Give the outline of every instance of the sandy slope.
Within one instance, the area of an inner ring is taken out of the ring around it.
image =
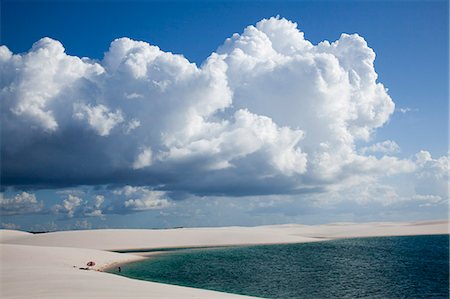
[[[238,296],[209,291],[134,280],[103,272],[79,270],[78,267],[83,266],[90,259],[94,260],[100,265],[105,265],[113,262],[140,259],[140,257],[89,249],[48,247],[17,245],[1,245],[2,262],[1,273],[1,298],[126,298],[246,298],[242,296]]]
[[[295,225],[264,226],[247,228],[241,227],[213,228],[195,228],[160,230],[95,230],[59,232],[33,235],[28,233],[8,230],[0,230],[0,251],[1,259],[0,298],[246,298],[240,296],[209,291],[134,280],[102,272],[79,270],[91,259],[97,263],[95,270],[112,264],[142,259],[136,255],[109,252],[98,249],[118,249],[232,245],[277,243],[308,242],[334,238],[393,235],[448,234],[448,221],[435,222],[405,223],[370,223],[362,224],[342,223],[313,226]]]

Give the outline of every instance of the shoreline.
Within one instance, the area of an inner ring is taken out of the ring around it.
[[[5,298],[113,298],[147,298],[150,293],[155,298],[167,299],[180,298],[253,298],[251,297],[133,279],[106,271],[115,267],[148,258],[152,256],[178,250],[212,249],[217,248],[319,242],[348,238],[449,234],[448,221],[441,221],[413,222],[347,223],[316,225],[301,225],[297,224],[248,227],[193,228],[158,230],[131,230],[127,229],[71,231],[37,234],[8,230],[0,230],[0,254],[2,267],[0,273],[0,297]],[[88,271],[81,271],[88,261],[95,261],[96,265]],[[118,253],[111,250],[132,251],[139,252]],[[141,251],[146,249],[155,250],[150,252]]]
[[[137,257],[141,257],[140,259],[124,261],[118,261],[111,264],[108,264],[98,268],[96,271],[108,273],[112,273],[108,271],[114,268],[121,267],[128,264],[141,261],[148,259],[150,259],[152,255],[156,255],[163,254],[163,252],[156,252],[152,254],[147,256],[141,255],[136,255]]]
[[[194,247],[196,246],[188,247],[173,247],[151,248],[134,248],[115,250],[106,250],[108,251],[118,253],[126,253],[130,254],[151,253],[160,254],[167,253],[175,251],[192,250],[211,249],[218,249],[236,247],[259,246],[282,245],[294,244],[309,243],[309,242],[273,242],[269,243],[252,243],[240,244],[220,245],[202,246]],[[399,234],[388,235],[372,236],[354,236],[334,238],[317,238],[317,240],[311,242],[321,242],[337,240],[343,239],[366,238],[396,237],[421,236],[444,235],[450,235],[450,232],[444,233],[436,232],[438,233],[416,234],[407,234],[403,235]]]

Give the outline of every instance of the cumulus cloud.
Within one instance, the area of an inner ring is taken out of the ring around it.
[[[0,193],[0,215],[9,215],[28,214],[41,212],[43,209],[43,202],[37,200],[35,195],[27,192],[22,192],[10,198],[6,198],[3,193]]]
[[[95,197],[94,206],[94,207],[98,209],[103,203],[105,199],[106,198],[102,195],[98,195]]]
[[[151,165],[152,163],[152,153],[151,148],[144,148],[138,155],[132,166],[134,170],[135,169],[140,169]]]
[[[74,118],[81,120],[85,119],[90,126],[101,136],[107,136],[112,129],[118,124],[124,121],[122,114],[120,110],[113,112],[110,111],[109,108],[103,105],[99,105],[92,107],[88,105],[82,104],[74,104]],[[128,130],[133,127],[133,123],[127,127],[127,131]]]
[[[76,196],[72,195],[68,195],[68,197],[64,200],[63,200],[62,204],[58,204],[53,206],[52,210],[56,213],[66,213],[67,217],[72,218],[74,215],[76,210],[80,207],[82,203],[82,199]]]
[[[62,215],[68,218],[81,217],[103,217],[102,205],[106,198],[102,195],[96,195],[91,201],[85,200],[80,197],[69,193],[65,199],[63,200],[61,204],[57,204],[52,207],[52,210],[55,214]]]
[[[371,153],[375,153],[394,154],[400,152],[400,148],[398,144],[394,141],[390,140],[385,141],[373,144],[369,146],[361,148],[360,152],[364,154]]]
[[[131,132],[133,130],[137,128],[141,125],[140,121],[135,119],[132,119],[127,125],[125,129],[125,133],[127,134]]]
[[[336,203],[349,202],[355,202],[359,204],[378,203],[386,207],[400,204],[407,205],[411,207],[427,207],[441,205],[447,205],[449,200],[449,192],[448,187],[450,183],[448,170],[449,164],[449,157],[433,158],[429,152],[425,151],[420,151],[414,158],[404,165],[405,169],[397,173],[392,173],[387,176],[385,172],[375,176],[368,176],[351,179],[339,184],[334,184],[327,193],[318,195],[317,200],[318,198],[321,206],[332,205]]]
[[[103,71],[100,65],[75,57],[66,55],[62,44],[49,38],[43,38],[34,44],[29,52],[23,55],[13,55],[5,46],[1,46],[0,55],[2,74],[2,98],[6,105],[6,109],[22,121],[40,128],[45,131],[54,131],[59,127],[60,105],[64,105],[65,98],[63,94],[80,80],[87,80]]]
[[[93,202],[90,206],[86,206],[85,208],[84,215],[88,217],[104,217],[102,209],[102,204],[104,203],[105,199],[106,198],[102,195],[96,195],[94,198]]]
[[[140,187],[126,186],[119,189],[114,190],[113,193],[122,197],[121,199],[111,204],[107,210],[108,213],[114,213],[121,214],[126,213],[143,211],[150,210],[163,209],[168,207],[172,205],[170,202],[168,197],[164,191],[158,191],[152,190],[146,187]]]
[[[168,202],[166,199],[162,198],[161,193],[155,191],[155,192],[148,194],[145,197],[137,199],[129,199],[124,202],[124,207],[130,210],[135,211],[140,211],[163,208],[168,206]]]
[[[422,195],[431,199],[430,195],[438,196],[444,200],[449,201],[449,189],[450,184],[449,173],[450,159],[447,155],[439,158],[433,158],[429,152],[423,150],[416,154],[416,159],[417,169],[411,179],[415,189],[416,194]]]
[[[170,192],[239,196],[243,195],[308,193],[326,190],[337,184],[361,177],[376,177],[414,172],[417,162],[390,156],[375,157],[365,155],[376,151],[390,155],[399,150],[394,140],[357,150],[356,144],[367,142],[376,129],[386,124],[393,112],[395,105],[378,77],[374,67],[375,54],[361,35],[344,34],[335,42],[324,41],[316,45],[306,40],[296,24],[285,19],[269,18],[247,27],[241,34],[233,34],[198,67],[182,56],[162,51],[156,46],[126,38],[114,40],[101,61],[67,55],[61,42],[48,38],[40,39],[26,54],[14,54],[5,46],[0,47],[0,86],[2,127],[2,180],[6,186],[32,185],[39,186],[116,185],[155,186],[151,189],[140,189],[138,197],[126,197],[121,203],[110,207],[110,211],[134,211],[166,207]],[[70,195],[53,210],[73,218],[77,213],[99,215],[103,211],[90,202],[88,210],[80,197]]]

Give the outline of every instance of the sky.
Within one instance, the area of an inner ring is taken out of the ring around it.
[[[448,1],[442,1],[46,1],[1,1],[0,91],[1,95],[1,161],[0,227],[38,231],[95,228],[157,228],[191,226],[260,225],[264,224],[431,220],[448,218]]]

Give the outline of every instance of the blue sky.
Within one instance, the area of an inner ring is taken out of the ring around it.
[[[124,37],[158,46],[163,51],[182,55],[199,67],[226,39],[265,18],[278,16],[297,23],[305,38],[315,45],[324,40],[337,41],[343,33],[359,33],[376,54],[374,65],[379,82],[383,83],[396,108],[365,140],[356,138],[351,146],[356,152],[387,140],[395,143],[393,152],[366,150],[380,160],[385,156],[394,156],[401,162],[412,161],[418,165],[417,153],[423,150],[431,155],[430,169],[443,166],[439,158],[448,154],[448,1],[138,1],[132,2],[92,1],[2,1],[1,41],[13,54],[26,53],[34,43],[44,37],[49,37],[62,43],[68,55],[89,58],[102,64],[103,56],[114,39]],[[16,148],[8,143],[2,143],[2,160],[11,157],[10,161],[25,161],[23,166],[12,168],[3,167],[2,174],[11,173],[2,182],[5,206],[24,192],[32,194],[37,202],[43,201],[44,209],[36,206],[28,212],[6,214],[1,222],[29,229],[35,229],[55,222],[60,230],[89,224],[94,227],[118,226],[147,227],[214,225],[251,225],[272,223],[382,220],[443,218],[446,214],[442,207],[448,193],[436,193],[439,187],[421,191],[420,182],[408,184],[410,177],[423,178],[430,170],[409,170],[391,177],[373,176],[364,183],[373,185],[374,179],[385,194],[379,196],[384,199],[394,192],[401,200],[387,204],[382,200],[359,200],[356,205],[340,198],[330,203],[328,199],[350,190],[355,198],[371,198],[369,188],[351,184],[348,172],[326,179],[303,175],[295,179],[283,166],[270,184],[244,180],[245,186],[238,185],[240,175],[254,175],[250,169],[259,169],[254,158],[242,162],[236,158],[236,171],[227,170],[206,174],[210,179],[202,183],[179,178],[176,174],[190,175],[190,167],[198,167],[192,158],[183,164],[148,165],[150,171],[138,179],[129,179],[142,175],[119,170],[110,165],[119,163],[120,158],[111,158],[103,172],[115,171],[112,177],[96,175],[80,177],[79,173],[58,172],[53,176],[42,170],[45,165],[37,162],[41,155],[82,156],[91,164],[115,154],[96,155],[80,146],[60,150],[63,144],[74,144],[79,136],[88,136],[73,129],[54,139],[45,135],[33,144],[33,151],[24,158],[10,154]],[[116,191],[130,185],[141,189],[132,191],[143,198],[150,196],[156,205],[131,213],[119,209],[123,201],[140,199],[132,196],[124,199],[125,191]],[[95,210],[95,196],[104,196],[110,208],[110,214],[103,210],[101,217],[85,216]],[[88,119],[89,113],[103,113],[107,110],[87,110],[103,102],[97,100],[74,113],[79,119]],[[60,208],[70,192],[76,211],[69,216],[69,209]],[[252,113],[264,115],[264,108],[241,104]],[[142,141],[138,146],[145,161],[145,152],[155,158],[155,146],[146,152]],[[125,123],[118,111],[111,108],[108,113],[119,123]],[[109,145],[92,137],[85,137],[102,148]],[[101,135],[109,135],[109,128],[104,125],[96,130]],[[152,143],[150,135],[139,135],[140,140]],[[445,173],[443,182],[427,182],[429,186],[445,184]],[[405,203],[404,197],[423,200]],[[276,116],[268,115],[278,124],[283,123]],[[91,171],[88,165],[80,168],[80,172]],[[201,171],[192,178],[203,177],[206,173]],[[4,140],[9,141],[8,132],[2,132]],[[239,107],[239,99],[233,99],[233,105]],[[309,137],[312,132],[300,127]],[[214,180],[231,182],[223,185]],[[345,182],[337,177],[346,177]],[[427,198],[433,202],[423,202]]]

